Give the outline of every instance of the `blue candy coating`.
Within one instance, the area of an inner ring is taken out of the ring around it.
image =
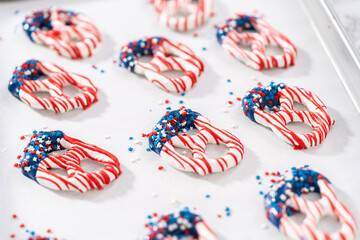
[[[157,222],[149,224],[152,228],[150,232],[144,239],[147,240],[157,240],[164,239],[165,236],[177,237],[179,239],[185,238],[191,236],[198,240],[198,234],[195,225],[199,222],[203,221],[201,217],[198,215],[191,213],[186,206],[184,209],[177,213],[173,213],[168,215],[162,216]],[[179,218],[189,222],[191,226],[186,226],[183,224],[178,222]],[[169,225],[176,226],[176,228],[172,229],[169,228]],[[165,225],[159,225],[159,222],[165,222]],[[186,227],[184,231],[180,227],[180,226]]]
[[[283,214],[292,215],[294,210],[290,207],[283,207],[289,197],[286,193],[287,190],[291,190],[295,194],[299,196],[303,193],[303,189],[306,188],[309,192],[313,192],[320,193],[320,189],[318,185],[318,180],[323,179],[329,183],[331,182],[320,174],[312,170],[305,168],[300,168],[298,169],[292,169],[291,173],[293,177],[291,179],[285,178],[280,182],[275,183],[273,187],[277,187],[278,184],[283,184],[275,191],[275,195],[270,194],[270,192],[264,195],[265,203],[265,208],[268,218],[276,227],[280,228],[280,220]],[[289,187],[288,184],[292,184]],[[281,198],[281,194],[283,197]]]
[[[156,53],[159,48],[159,44],[166,39],[161,37],[152,37],[150,38],[142,39],[128,43],[125,48],[123,48],[120,54],[119,58],[123,66],[133,72],[134,72],[135,64],[138,57],[147,56],[152,56]],[[154,39],[155,41],[157,43],[154,43]]]
[[[52,11],[49,9],[45,9],[37,11],[36,11],[32,13],[33,14],[27,16],[22,24],[24,30],[30,39],[30,40],[34,42],[34,40],[32,37],[32,33],[38,31],[48,31],[52,30],[52,26],[51,17]],[[59,15],[60,14],[67,14],[69,19],[70,18],[77,14],[72,11],[58,10]],[[66,22],[67,26],[72,24],[70,22]]]
[[[255,110],[259,108],[259,109],[264,110],[267,106],[269,109],[269,111],[275,111],[280,105],[279,97],[282,89],[283,89],[287,86],[283,83],[277,84],[271,82],[269,86],[263,87],[260,83],[258,87],[257,87],[248,92],[242,100],[242,107],[245,114],[248,118],[255,122],[254,114]],[[255,98],[258,101],[254,101]]]
[[[37,182],[36,175],[39,163],[44,159],[47,158],[49,153],[60,150],[65,149],[60,145],[59,141],[63,138],[64,134],[62,131],[55,131],[47,132],[41,131],[38,133],[34,133],[34,134],[29,143],[24,150],[24,155],[20,162],[22,170],[23,175]],[[23,163],[27,162],[27,164],[23,166]],[[24,169],[29,169],[27,170]]]
[[[226,20],[226,24],[222,27],[218,27],[217,30],[216,36],[219,43],[221,44],[223,41],[228,32],[232,30],[239,31],[237,32],[246,31],[257,31],[252,22],[252,21],[257,19],[257,17],[246,15],[240,15],[236,18],[230,18]]]
[[[182,111],[181,109],[168,112],[161,118],[155,126],[152,134],[148,137],[149,141],[149,145],[150,149],[160,155],[161,150],[163,146],[166,142],[171,140],[172,137],[177,136],[179,132],[183,131],[184,129],[189,130],[195,127],[194,121],[200,114],[189,109],[184,108]]]
[[[23,84],[22,80],[36,80],[41,76],[43,75],[42,71],[38,68],[37,67],[38,60],[28,60],[20,66],[16,67],[16,68],[11,79],[10,80],[8,87],[9,90],[12,94],[14,96],[20,100],[19,94],[20,88]]]

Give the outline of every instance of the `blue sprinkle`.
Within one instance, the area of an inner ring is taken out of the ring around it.
[[[133,140],[134,138],[133,137],[129,137],[129,140]]]
[[[304,167],[309,167],[309,165],[304,165]]]
[[[258,174],[256,177],[257,180],[260,180],[260,176]]]
[[[133,147],[129,147],[128,149],[130,152],[133,151]]]
[[[166,110],[171,110],[171,107],[167,107]]]
[[[263,183],[260,181],[257,183],[260,185]]]
[[[31,231],[31,235],[35,235],[35,232],[33,231]]]
[[[103,73],[106,71],[102,70],[99,72]]]
[[[230,95],[233,95],[233,92],[229,92]]]
[[[205,51],[208,49],[205,47],[203,47],[202,50]]]
[[[229,216],[232,214],[229,212],[227,212],[226,215]]]
[[[296,170],[296,167],[292,167],[291,170]]]
[[[185,96],[185,93],[182,93],[179,95],[184,96]]]
[[[18,14],[20,11],[19,10],[15,10],[14,13],[14,14]]]
[[[151,151],[151,149],[149,148],[147,148],[146,151]]]
[[[153,217],[150,215],[148,215],[147,218],[150,219]]]
[[[36,134],[38,132],[35,130],[34,129],[33,134]]]
[[[230,211],[230,208],[228,207],[227,206],[225,210],[227,211],[225,212],[228,212]]]
[[[206,198],[210,198],[210,195],[208,194],[207,193]]]
[[[261,194],[259,195],[263,195],[263,191],[258,192]]]
[[[117,65],[120,67],[122,67],[122,64],[120,63]]]
[[[182,100],[180,100],[179,103],[182,104],[185,102]]]
[[[152,109],[149,109],[150,112],[152,112]]]
[[[230,83],[232,81],[230,79],[226,79],[228,80],[226,81]]]

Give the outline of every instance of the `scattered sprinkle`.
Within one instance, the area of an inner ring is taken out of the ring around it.
[[[266,223],[262,223],[264,224],[261,224],[261,227],[262,229],[266,229],[270,226]]]
[[[147,148],[146,151],[148,151],[148,152],[152,150],[149,148]]]
[[[159,170],[163,170],[165,168],[163,166],[159,166],[158,169]]]
[[[48,126],[47,125],[43,125],[42,128],[43,129],[48,129]]]
[[[167,99],[163,102],[165,102],[165,104],[169,104],[171,102]]]
[[[193,35],[194,37],[198,37],[198,33],[194,33]]]
[[[156,192],[152,192],[152,197],[154,198],[158,197],[158,193]]]
[[[128,150],[129,151],[131,152],[135,149],[133,147],[129,147]]]
[[[210,198],[211,197],[208,193],[206,196],[206,198]]]
[[[233,95],[233,92],[229,92],[230,95]]]
[[[179,103],[182,104],[185,102],[182,100],[180,100]]]
[[[104,73],[105,73],[105,70],[102,70],[99,72]]]
[[[111,139],[111,136],[110,135],[106,135],[105,138],[106,139]]]
[[[208,49],[205,47],[203,47],[202,50],[205,51]]]
[[[226,81],[230,83],[231,81],[231,79],[226,79],[228,80]]]
[[[257,80],[256,76],[252,75],[254,76],[251,76],[251,80],[256,81]]]
[[[185,93],[182,93],[179,95],[184,96],[185,96]]]
[[[231,127],[234,129],[237,129],[238,127],[238,125],[234,124],[233,123]]]
[[[256,177],[257,180],[260,180],[260,176],[258,174]]]
[[[228,108],[224,108],[223,107],[222,112],[227,113],[229,112],[229,109]]]
[[[133,140],[134,138],[133,137],[129,137],[129,140]]]

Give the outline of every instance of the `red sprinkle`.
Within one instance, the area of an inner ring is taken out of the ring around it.
[[[21,157],[21,155],[19,155],[18,154],[17,159],[20,159]]]
[[[233,104],[233,102],[232,101],[228,101],[229,104]]]
[[[11,234],[10,237],[11,238],[15,238],[15,234]]]
[[[49,229],[48,228],[47,233],[51,233],[52,231],[53,230]]]
[[[198,34],[196,33],[193,34],[194,37],[198,37]]]
[[[163,166],[159,166],[158,169],[159,170],[163,170],[165,168]]]
[[[167,104],[170,102],[167,98],[165,101],[166,105]]]
[[[16,219],[17,217],[16,213],[15,215],[14,213],[12,216],[13,219]]]
[[[220,218],[223,216],[220,214],[218,214],[217,217]]]
[[[20,228],[24,228],[25,226],[25,224],[20,224]]]
[[[153,214],[154,217],[157,217],[158,214],[155,212]]]
[[[241,98],[239,97],[236,98],[237,101],[241,101]]]
[[[269,174],[269,172],[265,172],[265,175],[268,176]]]
[[[21,136],[20,138],[21,140],[25,139],[25,136]]]

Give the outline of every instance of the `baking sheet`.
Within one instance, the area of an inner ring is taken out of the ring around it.
[[[322,173],[332,181],[339,199],[350,209],[359,223],[360,208],[357,200],[360,196],[359,156],[360,152],[360,117],[345,90],[333,66],[318,40],[299,2],[284,0],[269,1],[265,0],[246,1],[242,0],[215,1],[215,16],[203,27],[195,31],[199,36],[194,38],[192,33],[176,33],[158,24],[153,8],[145,1],[73,1],[21,1],[0,3],[0,51],[1,55],[0,74],[0,108],[2,115],[0,119],[0,155],[2,163],[0,170],[0,239],[8,239],[13,232],[20,239],[25,237],[18,224],[25,222],[27,228],[43,234],[50,227],[54,236],[67,239],[140,239],[147,231],[144,225],[149,214],[171,212],[176,208],[170,203],[174,197],[180,202],[180,207],[196,208],[196,212],[203,217],[221,239],[285,239],[274,226],[264,229],[260,226],[265,223],[270,224],[265,217],[263,199],[258,192],[265,189],[254,177],[268,171],[286,170],[293,166],[308,164],[314,169]],[[44,188],[23,176],[19,169],[12,167],[27,142],[19,141],[20,136],[33,130],[41,130],[43,126],[64,131],[68,135],[99,146],[115,154],[120,160],[123,173],[118,179],[101,191],[91,191],[84,194],[53,191]],[[244,159],[240,165],[222,174],[215,174],[203,177],[178,171],[165,164],[155,153],[146,151],[146,139],[141,139],[141,134],[150,131],[154,124],[164,115],[166,107],[178,108],[180,99],[188,107],[208,117],[215,126],[229,130],[240,138],[245,147]],[[311,149],[296,151],[277,137],[269,130],[252,122],[244,116],[236,98],[255,86],[258,80],[266,84],[272,81],[283,82],[291,86],[300,86],[315,93],[326,103],[330,114],[336,121],[322,145]],[[67,70],[88,76],[99,89],[99,101],[85,111],[79,110],[57,115],[51,112],[33,110],[12,97],[6,88],[14,67],[31,58],[54,62]],[[169,94],[155,87],[143,78],[129,72],[113,63],[118,57],[120,45],[143,36],[160,35],[183,42],[192,48],[205,65],[205,71],[194,88],[184,96]],[[267,21],[293,41],[299,50],[294,67],[258,72],[246,67],[224,52],[220,45],[216,42],[214,24],[221,24],[234,12],[252,13],[255,9],[264,14]],[[75,61],[63,58],[46,48],[32,43],[21,29],[21,22],[30,10],[43,8],[52,5],[82,12],[91,17],[102,33],[103,41],[100,51],[91,58]],[[236,103],[227,113],[222,112],[230,99]],[[129,140],[130,135],[144,143],[140,146]],[[225,207],[231,207],[231,217],[225,217]],[[158,101],[170,100],[171,105],[158,105]],[[140,161],[133,163],[129,160],[140,156]],[[10,218],[14,213],[20,217],[17,221]],[[160,165],[165,167],[164,171],[157,170]],[[134,147],[135,151],[130,153],[128,147]],[[155,199],[152,195],[153,191],[159,195]],[[97,66],[98,70],[92,69],[93,64]],[[231,129],[235,123],[238,129]],[[104,139],[107,134],[112,139]],[[257,81],[251,80],[254,75]]]

